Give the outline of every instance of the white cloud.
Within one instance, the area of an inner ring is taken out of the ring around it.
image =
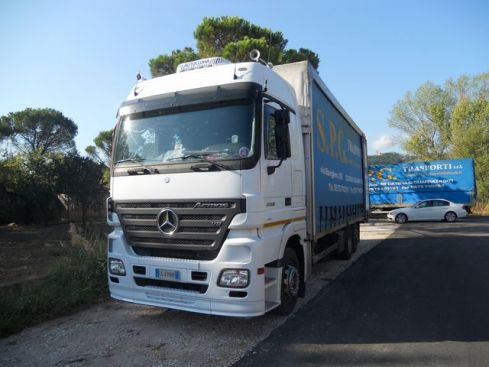
[[[395,146],[396,144],[392,136],[386,135],[382,135],[371,144],[376,152],[381,152],[386,149]]]

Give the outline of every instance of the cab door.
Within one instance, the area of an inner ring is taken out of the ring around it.
[[[266,217],[265,219],[276,221],[278,220],[289,219],[291,206],[292,194],[292,186],[291,159],[285,159],[281,161],[278,157],[275,131],[276,127],[276,123],[274,113],[281,108],[275,103],[269,102],[264,104],[263,115],[263,149],[261,171],[261,177]],[[269,171],[269,167],[275,167],[272,174]]]

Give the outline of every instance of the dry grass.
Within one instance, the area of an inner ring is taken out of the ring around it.
[[[489,215],[489,202],[484,203],[480,202],[477,202],[472,208],[471,210],[473,214],[478,215]]]
[[[104,237],[93,231],[83,231],[73,225],[70,229],[71,244],[63,249],[63,254],[54,265],[48,275],[34,280],[15,284],[2,288],[2,296],[0,300],[0,337],[14,333],[26,327],[54,317],[70,313],[108,298],[106,267],[106,245]]]

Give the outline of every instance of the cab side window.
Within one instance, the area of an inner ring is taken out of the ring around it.
[[[274,114],[277,109],[267,104],[264,110],[264,132],[265,158],[268,160],[276,160],[280,159],[278,155],[277,144],[277,125]],[[286,149],[290,158],[290,138],[289,141],[289,145]],[[287,125],[283,128],[289,129]],[[288,134],[288,129],[286,133]]]
[[[264,138],[265,146],[265,158],[269,160],[278,160],[276,136],[275,134],[276,128],[276,123],[274,113],[277,110],[269,105],[265,105],[265,112],[264,116],[265,122],[265,140]]]

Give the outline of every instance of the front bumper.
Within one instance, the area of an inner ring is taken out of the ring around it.
[[[216,259],[209,261],[162,258],[136,255],[126,241],[122,229],[116,228],[109,236],[109,257],[116,258],[123,260],[127,274],[123,276],[108,274],[109,286],[111,297],[119,300],[141,304],[209,314],[242,317],[248,317],[261,315],[265,313],[264,284],[264,274],[258,274],[257,269],[263,266],[261,240],[257,237],[253,237],[250,232],[233,233],[224,243]],[[249,283],[247,287],[238,289],[221,287],[217,285],[219,275],[222,270],[227,268],[248,269],[250,273]],[[155,285],[157,269],[176,271],[180,274],[179,279],[171,282],[177,283],[178,289],[161,284]],[[193,272],[208,274],[205,280],[192,280]],[[141,274],[141,268],[145,268],[145,273]]]

